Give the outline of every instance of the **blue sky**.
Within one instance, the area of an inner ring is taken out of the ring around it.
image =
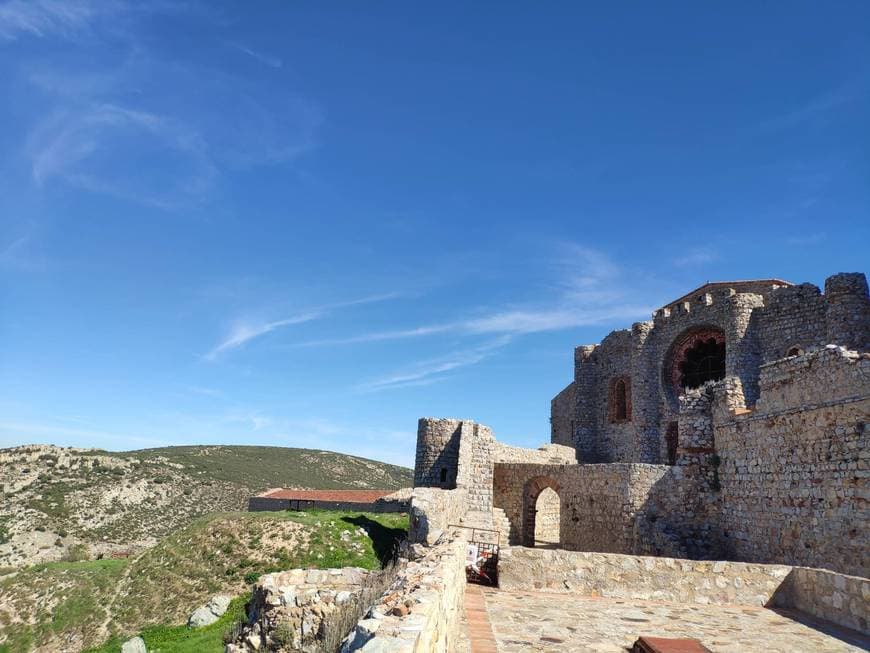
[[[235,3],[0,1],[0,447],[35,442],[123,449],[186,443],[248,443],[327,448],[411,465],[417,417],[425,415],[467,417],[491,425],[504,441],[532,447],[548,439],[549,399],[572,379],[572,349],[647,317],[654,308],[709,280],[775,277],[821,284],[828,273],[867,270],[870,213],[870,3],[634,3],[594,7],[590,4],[281,2]]]

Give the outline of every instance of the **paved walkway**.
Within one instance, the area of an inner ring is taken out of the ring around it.
[[[465,607],[468,642],[468,650],[472,653],[499,653],[491,626],[482,587],[474,584],[466,584]]]
[[[612,599],[532,592],[509,592],[469,585],[466,594],[466,610],[471,653],[562,653],[566,651],[605,653],[624,653],[640,635],[696,638],[715,653],[796,653],[840,653],[870,650],[870,639],[822,622],[802,623],[781,613],[761,608],[742,606],[712,606]]]

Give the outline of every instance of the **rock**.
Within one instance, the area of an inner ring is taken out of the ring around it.
[[[208,607],[204,606],[194,611],[189,618],[188,625],[191,628],[200,628],[215,623],[219,617],[212,612]]]
[[[137,636],[128,640],[121,645],[121,653],[147,653],[146,645],[143,639]]]
[[[231,597],[226,595],[216,595],[210,599],[206,605],[199,608],[192,613],[188,621],[188,626],[192,628],[198,628],[206,626],[216,622],[226,611],[231,601]]]
[[[211,612],[218,617],[222,616],[226,611],[232,599],[227,595],[216,595],[210,599],[206,606],[211,610]]]

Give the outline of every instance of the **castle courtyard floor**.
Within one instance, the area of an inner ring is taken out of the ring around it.
[[[626,600],[532,592],[509,592],[469,585],[466,594],[466,625],[467,640],[463,637],[463,648],[471,653],[497,653],[589,651],[599,653],[624,653],[640,635],[698,639],[714,653],[780,652],[784,653],[805,652],[820,653],[870,650],[870,640],[850,631],[794,614],[744,606],[715,606]]]

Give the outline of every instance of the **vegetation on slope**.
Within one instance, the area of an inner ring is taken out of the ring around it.
[[[217,593],[246,596],[252,583],[263,573],[298,567],[328,567],[357,566],[377,569],[396,541],[404,535],[408,523],[405,515],[311,511],[303,513],[247,513],[221,514],[199,520],[168,537],[139,556],[129,560],[111,560],[39,565],[0,578],[0,653],[39,650],[75,650],[109,641],[101,650],[116,651],[119,641],[141,631],[150,650],[169,652],[222,650],[223,628],[193,632],[182,626],[191,612]]]
[[[243,509],[249,496],[269,487],[301,487],[319,489],[347,489],[356,488],[395,489],[411,485],[411,470],[332,452],[274,447],[222,446],[173,447],[121,453],[33,446],[0,450],[0,567],[25,565],[64,559],[75,546],[88,545],[92,557],[128,549],[139,550],[203,514]]]

